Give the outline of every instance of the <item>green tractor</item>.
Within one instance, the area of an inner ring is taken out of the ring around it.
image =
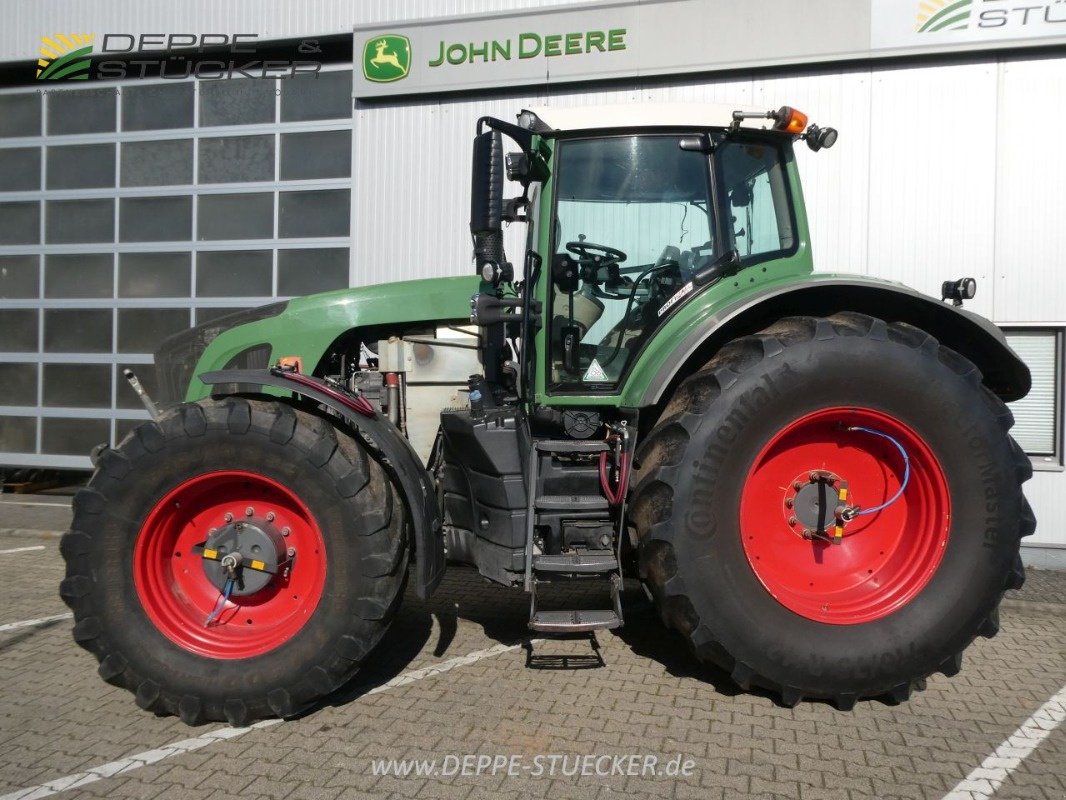
[[[789,107],[767,113],[693,106],[522,110],[515,123],[482,117],[474,140],[471,223],[477,276],[413,281],[298,298],[211,321],[166,340],[156,354],[160,407],[117,446],[96,449],[94,477],[75,499],[73,526],[61,542],[67,570],[60,592],[75,614],[74,639],[97,657],[102,679],[135,693],[138,706],[193,723],[293,715],[346,683],[372,654],[396,613],[408,580],[421,599],[435,591],[449,561],[471,564],[487,579],[531,594],[530,630],[544,634],[584,634],[623,625],[623,578],[639,579],[665,623],[688,642],[697,660],[723,668],[742,687],[764,687],[786,705],[823,697],[848,710],[861,697],[905,699],[933,673],[955,674],[972,639],[996,634],[999,599],[1024,581],[1018,541],[1036,526],[1020,485],[1032,474],[1029,460],[1008,433],[1013,421],[1005,402],[1026,396],[1031,376],[996,326],[959,306],[976,291],[972,279],[947,281],[941,302],[897,284],[856,275],[814,273],[807,220],[793,146],[830,147],[838,135]],[[560,582],[602,585],[600,608],[561,609],[550,600]],[[505,255],[504,223],[524,224],[524,252],[517,268]]]

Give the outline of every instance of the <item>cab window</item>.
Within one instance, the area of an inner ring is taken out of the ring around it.
[[[754,260],[771,254],[775,257],[793,248],[795,242],[783,159],[777,147],[762,142],[742,142],[726,140],[716,149],[717,171],[725,190],[732,219],[734,244],[742,260]]]
[[[674,304],[667,304],[698,269],[712,262],[718,252],[712,215],[708,156],[680,149],[677,135],[639,135],[563,141],[559,145],[556,200],[551,271],[549,384],[556,390],[593,392],[613,389],[640,348]]]

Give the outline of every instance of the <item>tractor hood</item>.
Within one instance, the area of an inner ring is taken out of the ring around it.
[[[166,339],[155,353],[159,400],[165,404],[197,399],[208,394],[210,389],[192,378],[205,372],[237,368],[264,368],[281,357],[299,356],[307,371],[313,370],[329,346],[346,331],[357,327],[441,320],[466,320],[470,312],[469,298],[478,290],[479,280],[475,275],[407,281],[341,290],[302,297],[226,316],[200,325]]]

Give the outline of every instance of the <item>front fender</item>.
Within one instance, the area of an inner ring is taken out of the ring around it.
[[[1018,400],[1027,394],[1032,384],[1029,369],[1008,344],[1002,331],[994,323],[971,311],[940,302],[902,285],[862,276],[823,274],[796,280],[770,283],[721,304],[706,304],[703,308],[687,309],[687,325],[672,336],[670,352],[650,364],[640,364],[642,390],[632,405],[647,406],[658,404],[681,379],[704,364],[729,340],[761,330],[782,317],[801,315],[824,316],[847,310],[868,314],[889,322],[904,322],[924,330],[971,361],[981,370],[985,384],[1004,401]]]
[[[415,590],[420,599],[427,599],[439,584],[445,570],[445,555],[440,516],[432,480],[408,441],[388,420],[375,413],[362,397],[350,394],[335,385],[310,376],[294,374],[271,370],[225,370],[201,374],[199,379],[209,387],[225,384],[233,384],[269,387],[296,394],[308,401],[324,405],[337,412],[374,452],[377,458],[402,495],[411,525],[411,542],[415,550]]]

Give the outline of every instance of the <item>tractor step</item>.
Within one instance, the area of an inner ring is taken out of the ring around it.
[[[615,569],[608,572],[601,572],[609,581],[612,608],[602,609],[581,609],[541,610],[538,606],[537,580],[534,578],[531,584],[531,597],[529,629],[540,632],[562,634],[589,632],[597,630],[618,628],[624,624],[621,603],[622,578],[619,571]],[[550,563],[559,564],[555,560],[563,557],[549,557]],[[572,569],[568,567],[556,572]]]
[[[601,440],[542,440],[536,442],[536,450],[543,453],[568,454],[592,454],[604,452],[608,449],[606,442]]]
[[[583,512],[598,512],[604,515],[610,509],[605,497],[586,495],[570,496],[560,495],[544,495],[536,498],[535,505],[536,511],[553,511],[572,512],[575,516]]]
[[[542,632],[569,633],[587,632],[596,630],[619,628],[622,624],[622,618],[613,610],[558,610],[554,611],[538,611],[534,613],[529,622],[529,627],[533,630]]]
[[[533,571],[541,573],[588,573],[593,574],[610,572],[618,569],[618,563],[614,554],[609,551],[602,553],[588,553],[556,555],[533,555]]]

